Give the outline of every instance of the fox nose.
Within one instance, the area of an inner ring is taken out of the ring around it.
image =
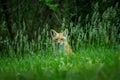
[[[59,45],[61,45],[61,42],[59,41],[56,43]]]
[[[58,45],[60,45],[60,42],[58,42]]]

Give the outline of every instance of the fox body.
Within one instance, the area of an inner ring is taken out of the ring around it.
[[[72,50],[69,44],[68,45],[67,36],[68,32],[67,28],[64,32],[60,33],[59,33],[52,29],[51,31],[52,41],[53,49],[55,54],[65,53],[69,54],[73,54]]]

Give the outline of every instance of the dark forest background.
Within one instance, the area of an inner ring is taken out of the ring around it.
[[[46,44],[47,41],[51,41],[45,39],[50,38],[50,29],[54,29],[59,32],[64,29],[67,28],[69,31],[69,33],[71,45],[76,45],[75,49],[81,46],[92,45],[92,44],[107,45],[111,46],[111,45],[115,46],[119,44],[120,42],[120,1],[118,0],[0,0],[0,50],[2,51],[6,51],[6,52],[12,49],[14,50],[12,51],[23,51],[26,49],[25,45],[34,46],[35,51],[39,49],[38,46],[40,43],[40,48],[42,49],[46,47],[46,46],[50,46],[50,44]],[[15,48],[19,47],[21,48],[18,48],[23,50],[18,50]],[[40,40],[38,40],[39,38],[40,36]],[[7,46],[9,45],[10,47]]]

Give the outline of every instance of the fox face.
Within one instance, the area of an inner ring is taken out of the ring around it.
[[[67,37],[68,31],[67,29],[64,31],[60,33],[59,33],[52,29],[51,31],[52,41],[53,49],[55,54],[64,53],[69,53],[67,54],[72,53],[72,50],[69,45],[67,41]]]

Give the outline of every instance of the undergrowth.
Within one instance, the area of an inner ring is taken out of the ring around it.
[[[100,14],[98,9],[99,9],[98,3],[96,3],[94,7],[93,14],[91,17],[89,14],[86,17],[85,23],[86,24],[82,25],[81,18],[80,16],[76,25],[71,21],[67,23],[66,19],[64,17],[62,24],[61,31],[67,28],[69,31],[68,41],[72,48],[75,53],[76,54],[72,56],[64,55],[55,55],[53,54],[51,41],[49,24],[46,24],[42,30],[41,29],[41,28],[36,31],[32,34],[32,38],[30,38],[31,36],[26,31],[26,25],[24,21],[23,20],[22,29],[16,31],[16,35],[14,39],[12,40],[8,37],[3,40],[0,36],[0,41],[2,41],[2,48],[3,48],[0,53],[1,54],[0,59],[0,80],[53,80],[104,80],[120,80],[120,76],[119,78],[120,72],[120,54],[119,56],[120,50],[120,35],[119,31],[120,27],[118,16],[117,13],[118,5],[117,3],[115,7],[110,7],[102,14]],[[3,23],[1,26],[5,26]],[[99,16],[102,15],[102,17]]]
[[[91,48],[93,47],[85,49],[85,48],[80,50],[80,52],[76,52],[76,54],[72,56],[64,55],[55,55],[48,52],[49,53],[45,55],[37,54],[27,54],[26,56],[22,57],[13,56],[9,57],[0,57],[0,79],[3,80],[42,80],[80,80],[80,79],[85,80],[107,80],[105,79],[112,80],[119,80],[120,78],[119,76],[120,72],[119,73],[120,68],[119,61],[120,63],[120,58],[119,54],[120,52],[118,49],[117,51],[113,49],[105,48],[101,47]]]

